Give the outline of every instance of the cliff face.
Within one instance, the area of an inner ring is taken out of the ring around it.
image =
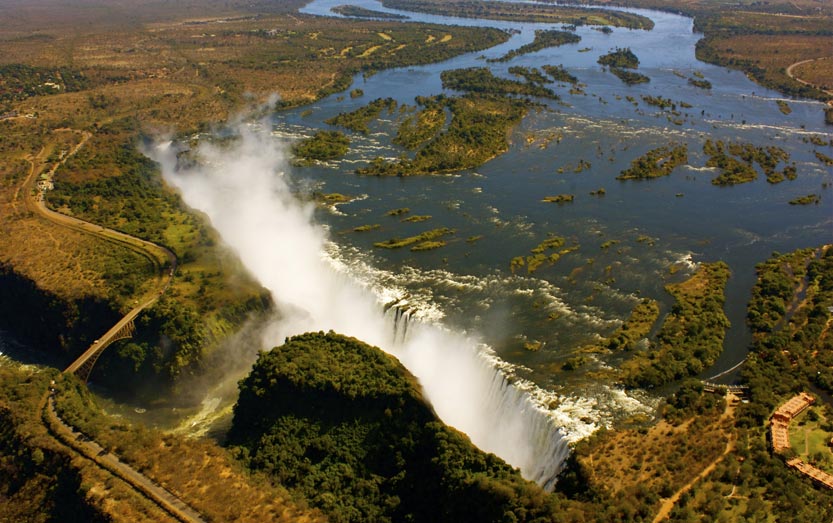
[[[75,356],[87,348],[97,337],[108,329],[118,320],[119,314],[110,303],[95,297],[72,299],[64,298],[39,288],[36,283],[16,272],[11,267],[0,263],[0,328],[11,333],[14,338],[56,357],[57,363],[70,363]]]
[[[519,473],[493,454],[486,454],[472,445],[466,436],[442,424],[425,401],[415,378],[394,358],[365,343],[333,333],[308,333],[288,339],[284,345],[260,355],[250,375],[242,381],[228,443],[239,448],[251,468],[261,470],[326,512],[332,521],[424,521],[428,522],[491,521],[554,521],[556,517],[556,499],[522,478]]]
[[[47,440],[27,434],[25,423],[15,417],[10,408],[0,405],[0,507],[0,518],[4,521],[87,521],[93,523],[110,521],[87,498],[81,475],[73,465],[70,455],[59,450]]]
[[[236,332],[251,318],[264,315],[273,305],[266,291],[253,292],[228,299],[221,307],[201,312],[175,298],[165,296],[158,303],[142,312],[136,320],[136,333],[131,339],[115,344],[103,353],[94,370],[95,381],[109,388],[113,394],[129,397],[138,394],[159,400],[160,391],[176,385],[179,376],[202,372],[210,362],[209,358],[221,343]],[[116,323],[122,316],[116,303],[103,298],[92,296],[68,297],[49,292],[7,264],[0,263],[0,329],[9,333],[11,337],[47,356],[50,365],[63,369]]]

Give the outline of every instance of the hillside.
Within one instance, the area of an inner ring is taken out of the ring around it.
[[[416,522],[501,521],[553,521],[559,511],[557,499],[526,480],[499,458],[476,449],[466,436],[441,423],[426,402],[414,377],[394,358],[355,339],[331,333],[308,333],[288,339],[284,345],[261,354],[250,375],[240,383],[240,394],[228,443],[239,448],[252,469],[263,471],[328,514],[332,521],[412,521]]]

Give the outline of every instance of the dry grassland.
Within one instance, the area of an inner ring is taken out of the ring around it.
[[[790,65],[806,60],[815,60],[795,69],[793,73],[796,77],[818,86],[833,86],[833,60],[830,55],[833,51],[833,36],[778,35],[774,37],[769,35],[739,35],[741,36],[721,37],[713,39],[710,44],[724,59],[746,60],[766,70],[766,77],[783,80],[786,76],[786,70]]]
[[[0,262],[14,267],[17,272],[38,283],[42,289],[66,299],[76,299],[86,296],[106,298],[109,292],[105,274],[110,270],[141,272],[147,271],[146,261],[128,250],[120,249],[105,241],[74,231],[58,228],[34,214],[27,206],[24,184],[30,176],[36,177],[50,165],[46,160],[50,155],[69,150],[79,140],[73,132],[57,131],[44,137],[42,150],[0,165],[0,230],[3,234],[0,243]],[[30,118],[3,122],[6,132],[26,134],[33,131]],[[119,262],[114,264],[114,254],[118,256]]]

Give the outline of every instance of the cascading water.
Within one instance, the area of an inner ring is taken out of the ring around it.
[[[326,239],[323,229],[313,224],[311,208],[298,202],[280,172],[286,165],[283,154],[269,133],[250,126],[240,125],[238,143],[221,148],[204,145],[197,149],[198,164],[177,168],[177,150],[168,142],[147,153],[160,163],[166,180],[179,188],[186,203],[205,213],[228,245],[236,251],[245,267],[271,292],[281,315],[267,330],[264,347],[279,345],[285,337],[308,331],[331,330],[362,339],[396,356],[419,380],[428,399],[442,420],[467,434],[476,446],[499,456],[545,488],[552,488],[569,450],[568,441],[554,423],[545,406],[537,404],[529,392],[534,385],[518,380],[513,383],[500,368],[501,361],[471,337],[416,319],[416,309],[404,299],[382,306],[377,296],[348,276],[337,272],[324,254]]]
[[[523,476],[550,490],[554,487],[557,477],[569,453],[568,441],[548,416],[545,408],[539,405],[519,386],[520,382],[513,384],[495,364],[486,347],[480,346],[468,338],[442,331],[438,326],[426,324],[412,318],[413,308],[406,300],[385,306],[385,315],[393,329],[389,352],[398,357],[413,372],[412,366],[417,366],[421,349],[419,340],[421,331],[438,331],[448,344],[441,346],[457,352],[459,367],[449,367],[445,372],[447,380],[455,380],[458,372],[472,377],[469,382],[461,385],[476,385],[465,392],[456,392],[468,397],[470,413],[466,427],[480,427],[476,436],[451,420],[461,418],[451,407],[449,398],[434,398],[435,391],[425,389],[438,415],[447,422],[468,433],[474,443],[484,450],[493,452],[521,470]],[[408,335],[409,331],[416,334],[413,338]],[[470,394],[477,390],[480,394]]]
[[[404,343],[407,338],[407,333],[411,317],[413,310],[410,304],[404,300],[399,300],[385,305],[384,310],[385,317],[389,319],[393,327],[393,331],[392,344],[395,346]]]

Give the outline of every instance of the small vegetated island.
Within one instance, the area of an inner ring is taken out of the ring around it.
[[[545,263],[551,266],[560,260],[562,256],[577,251],[580,247],[578,243],[564,248],[566,240],[562,237],[550,234],[549,237],[530,250],[531,255],[514,257],[510,262],[510,269],[513,274],[522,267],[526,266],[528,274],[532,274]]]
[[[641,74],[626,69],[637,69],[639,65],[639,58],[628,48],[621,49],[617,48],[616,50],[607,54],[600,56],[597,62],[602,65],[608,66],[611,72],[617,76],[626,84],[631,85],[650,82],[650,78]]]
[[[804,196],[793,199],[788,202],[791,205],[804,205],[819,204],[821,200],[821,196],[817,194],[810,194]]]
[[[331,8],[330,10],[335,13],[343,16],[355,18],[364,18],[386,20],[404,20],[408,18],[406,16],[394,13],[390,13],[368,9],[353,5],[341,5]]]
[[[524,45],[507,53],[499,58],[487,60],[490,62],[506,62],[518,56],[539,51],[546,48],[559,46],[572,43],[576,43],[580,41],[581,37],[571,32],[555,30],[536,30],[533,42]]]
[[[833,166],[833,158],[824,154],[819,151],[814,151],[814,155],[815,155],[819,162],[826,166]]]
[[[559,194],[557,195],[547,196],[542,199],[542,202],[549,203],[555,203],[560,204],[573,202],[575,198],[573,194]]]
[[[617,179],[622,180],[651,179],[670,175],[675,167],[688,163],[688,150],[687,145],[673,145],[656,148],[649,151],[644,155],[632,161],[631,166],[627,169],[622,171],[620,175]]]
[[[712,88],[712,85],[710,81],[703,79],[689,78],[687,82],[691,85],[699,88],[708,90]]]
[[[722,186],[735,185],[753,181],[759,177],[754,165],[756,162],[764,173],[768,182],[774,184],[780,183],[786,179],[791,180],[797,178],[797,171],[794,163],[784,166],[782,170],[777,170],[778,164],[789,162],[791,156],[786,151],[776,146],[756,146],[750,143],[714,141],[709,139],[704,143],[703,152],[710,157],[706,165],[710,167],[716,167],[720,169],[720,174],[712,180],[712,184]]]
[[[654,23],[648,18],[637,14],[601,9],[592,9],[536,4],[516,3],[487,0],[483,1],[407,0],[382,0],[382,5],[391,8],[440,15],[521,22],[554,23],[574,25],[589,25],[623,27],[634,29],[653,29]]]
[[[387,110],[387,114],[391,114],[397,109],[398,105],[396,101],[392,98],[379,98],[371,102],[367,105],[351,112],[344,113],[340,113],[334,117],[327,119],[325,123],[336,126],[342,127],[361,134],[368,134],[370,131],[369,124],[380,116],[383,110]]]
[[[317,131],[313,136],[302,141],[294,145],[292,149],[294,154],[301,159],[308,161],[325,161],[337,159],[345,154],[349,148],[350,140],[340,131],[325,131]]]
[[[445,89],[477,93],[485,93],[497,95],[512,95],[547,98],[555,100],[559,99],[555,92],[548,88],[540,86],[533,82],[520,82],[495,76],[488,68],[481,68],[476,67],[472,68],[450,70],[441,72],[442,83]]]
[[[469,68],[445,71],[441,75],[444,88],[465,92],[462,96],[450,96],[417,97],[417,111],[407,116],[400,124],[393,142],[415,151],[413,158],[406,158],[393,162],[378,157],[367,166],[356,170],[357,174],[382,176],[404,176],[453,172],[478,166],[508,150],[507,135],[536,103],[519,96],[558,99],[557,93],[537,82],[547,79],[536,70],[518,69],[514,72],[528,78],[526,82],[497,77],[488,68]],[[391,99],[379,99],[355,111],[338,115],[326,122],[363,133],[369,132],[368,124],[386,108],[392,114],[398,105]],[[447,122],[447,112],[452,118]]]
[[[439,238],[454,234],[455,230],[443,227],[444,228],[435,228],[413,236],[402,238],[395,238],[381,242],[374,243],[374,247],[388,249],[396,249],[411,246],[410,250],[416,252],[436,249],[445,246],[447,243]]]
[[[599,57],[597,61],[599,64],[611,67],[636,69],[639,65],[639,58],[634,54],[630,48],[618,48],[614,51],[606,54]]]
[[[461,433],[441,423],[424,397],[417,381],[396,359],[369,345],[331,332],[306,334],[289,338],[283,346],[261,354],[248,377],[240,382],[240,392],[227,442],[240,450],[250,468],[261,471],[324,512],[333,521],[424,522],[495,521],[558,521],[558,502],[495,455],[480,451]]]
[[[544,65],[540,67],[545,73],[552,77],[554,81],[574,84],[578,84],[578,78],[573,75],[566,70],[560,63],[559,65]]]

